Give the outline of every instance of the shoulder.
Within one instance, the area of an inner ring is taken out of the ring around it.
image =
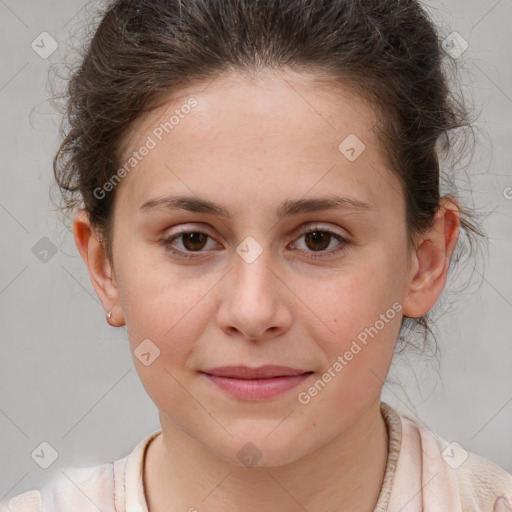
[[[40,491],[36,490],[30,490],[12,498],[7,502],[0,502],[0,512],[43,512],[43,506]]]
[[[478,510],[478,506],[483,510],[491,512],[512,512],[512,475],[508,473],[501,467],[490,460],[473,453],[467,451],[467,458],[455,471],[459,485],[459,489],[461,494],[461,501],[467,510]]]
[[[139,510],[144,509],[144,495],[142,477],[142,470],[145,451],[149,443],[162,432],[158,430],[145,437],[124,457],[111,462],[91,467],[67,467],[61,470],[43,485],[40,490],[30,490],[12,498],[7,502],[0,502],[0,512],[69,512],[73,511],[88,512],[116,512],[120,510]]]
[[[466,450],[458,442],[449,442],[431,430],[426,427],[420,426],[413,420],[407,417],[402,417],[402,423],[406,429],[418,431],[421,451],[421,457],[423,468],[423,474],[436,475],[436,488],[451,487],[451,494],[458,495],[462,510],[474,512],[512,512],[512,475],[490,460]]]
[[[59,475],[52,478],[39,490],[30,490],[11,498],[8,502],[0,504],[0,512],[67,512],[71,510],[80,510],[80,512],[98,511],[107,512],[115,512],[114,501],[114,491],[113,462],[92,467],[82,468],[68,467],[60,471]]]

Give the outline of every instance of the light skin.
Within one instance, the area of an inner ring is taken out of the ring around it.
[[[381,391],[390,366],[403,315],[419,318],[434,306],[445,285],[449,261],[459,234],[459,207],[454,199],[446,196],[432,226],[410,251],[406,243],[405,202],[398,179],[390,170],[375,131],[375,111],[348,89],[329,90],[318,86],[313,76],[267,71],[252,79],[231,73],[208,84],[194,85],[137,121],[124,146],[126,157],[142,146],[154,129],[192,96],[199,104],[117,185],[113,237],[113,264],[106,256],[100,235],[83,211],[76,215],[73,228],[76,244],[88,268],[92,283],[106,311],[112,311],[111,326],[126,325],[132,353],[143,340],[150,339],[161,353],[149,367],[133,356],[142,384],[158,408],[162,432],[149,447],[145,461],[144,484],[150,512],[199,511],[338,511],[373,511],[381,487],[387,456],[387,432],[379,409]],[[215,386],[199,371],[223,365],[258,366],[275,363],[314,372],[301,386],[264,401],[235,399]],[[307,405],[298,402],[298,392],[308,390],[366,328],[373,326],[396,302],[403,307]],[[284,201],[323,197],[335,194],[367,202],[369,210],[341,208],[303,212],[279,219],[274,212]],[[232,214],[231,218],[164,207],[140,210],[146,200],[182,194],[215,202]],[[348,160],[337,147],[352,133],[367,147],[355,161]],[[250,264],[235,251],[249,235],[263,250]],[[250,441],[262,457],[254,467],[246,467],[236,454]],[[308,228],[334,233],[322,245],[302,233]],[[158,242],[173,235],[173,247],[195,257],[188,259],[170,253]],[[178,236],[178,229],[209,235],[191,243]],[[335,234],[348,240],[344,247]]]

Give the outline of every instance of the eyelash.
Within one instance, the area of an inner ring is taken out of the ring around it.
[[[350,244],[348,240],[340,235],[330,230],[321,228],[319,226],[315,226],[300,233],[299,238],[314,232],[327,233],[335,237],[341,244],[336,249],[328,251],[327,252],[328,256],[323,255],[326,251],[310,251],[312,254],[311,259],[320,259],[336,255],[346,250]],[[176,256],[186,259],[192,259],[202,257],[194,255],[197,253],[199,254],[205,251],[183,251],[175,248],[172,243],[183,235],[194,233],[204,234],[213,239],[207,232],[196,230],[184,230],[160,241],[160,244],[164,246],[165,250]]]

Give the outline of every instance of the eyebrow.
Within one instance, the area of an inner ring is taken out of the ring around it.
[[[333,209],[342,209],[355,212],[374,211],[374,208],[368,203],[355,198],[330,195],[329,196],[305,199],[291,200],[286,200],[276,209],[275,214],[278,219],[282,219],[289,216],[305,213],[323,211]],[[213,214],[223,218],[229,219],[233,216],[227,209],[211,201],[195,196],[169,196],[149,200],[142,204],[140,211],[147,212],[156,209],[162,208],[169,209],[182,209],[191,212]]]

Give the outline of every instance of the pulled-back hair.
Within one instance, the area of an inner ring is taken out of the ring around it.
[[[249,75],[264,69],[289,69],[312,74],[351,90],[370,103],[378,115],[379,123],[377,133],[390,168],[400,180],[406,204],[406,226],[410,246],[430,226],[440,205],[440,159],[452,150],[452,130],[471,127],[468,111],[450,89],[444,51],[433,21],[416,0],[119,0],[108,5],[78,67],[71,76],[67,91],[67,122],[63,131],[64,139],[54,159],[54,173],[68,209],[80,204],[103,236],[106,252],[112,263],[112,224],[115,189],[100,199],[93,192],[111,179],[121,164],[121,149],[135,120],[169,96],[193,83],[210,81],[224,73],[233,71]],[[461,227],[472,241],[482,235],[469,209],[461,207]],[[428,330],[427,315],[413,321]]]

